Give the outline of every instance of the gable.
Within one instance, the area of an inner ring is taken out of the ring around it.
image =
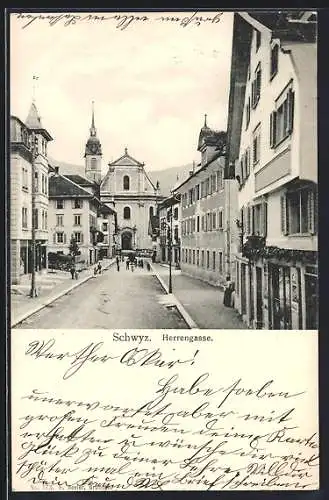
[[[118,159],[111,163],[110,166],[114,166],[113,167],[117,166],[132,167],[140,166],[143,164],[132,157],[127,153],[126,153]]]

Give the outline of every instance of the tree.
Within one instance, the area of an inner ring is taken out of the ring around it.
[[[74,258],[81,253],[79,250],[79,248],[75,238],[73,234],[70,241],[69,250],[69,252]]]

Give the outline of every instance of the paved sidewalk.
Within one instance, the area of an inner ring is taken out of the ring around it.
[[[236,310],[223,306],[223,291],[219,288],[192,277],[183,274],[179,271],[172,269],[172,291],[199,328],[212,329],[245,329],[246,327],[240,318]],[[169,279],[169,267],[154,263],[152,265],[163,281],[168,287]]]
[[[51,272],[36,275],[36,286],[38,290],[38,296],[34,298],[29,297],[30,284],[31,276],[25,278],[22,285],[12,287],[11,300],[11,327],[16,325],[36,312],[42,309],[70,291],[86,282],[94,276],[94,264],[85,270],[78,273],[78,280],[72,280],[70,273],[61,271]],[[115,261],[115,259],[102,259],[102,266],[103,270],[108,269]]]

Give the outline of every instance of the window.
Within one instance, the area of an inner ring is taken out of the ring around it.
[[[253,134],[253,166],[257,165],[259,163],[260,159],[260,127],[258,126],[255,130]]]
[[[48,227],[48,214],[46,210],[45,211],[45,228],[47,231]]]
[[[130,219],[131,217],[131,212],[130,207],[124,207],[123,214],[123,218],[126,219]]]
[[[223,271],[223,253],[221,250],[218,254],[218,263],[219,261],[218,268],[219,272],[222,273]]]
[[[103,222],[102,225],[102,230],[103,232],[107,232],[108,230],[108,224],[107,222]]]
[[[194,200],[193,199],[194,190],[192,189],[190,189],[189,192],[189,205],[192,205]]]
[[[81,215],[74,215],[74,225],[76,226],[80,226],[81,224]]]
[[[81,244],[83,243],[83,233],[81,232],[74,232],[74,236],[76,243]]]
[[[220,169],[217,173],[217,190],[219,190],[223,189],[224,183],[224,175],[223,169]]]
[[[174,219],[177,220],[178,220],[178,207],[175,207],[174,210]]]
[[[130,179],[128,175],[125,175],[123,178],[123,189],[125,190],[129,190],[130,188]]]
[[[315,234],[317,231],[317,195],[315,189],[309,188],[304,188],[294,191],[288,192],[281,197],[281,227],[283,235],[304,234]]]
[[[256,52],[257,52],[261,44],[261,32],[260,32],[257,30],[255,30],[256,42]]]
[[[204,267],[204,250],[202,250],[201,255],[201,266]]]
[[[196,263],[198,267],[199,265],[199,251],[197,248],[196,255]]]
[[[204,220],[204,216],[202,216],[201,219],[201,230],[204,231],[205,229]]]
[[[218,229],[223,229],[223,211],[221,208],[218,212]]]
[[[76,209],[81,209],[83,205],[83,200],[79,199],[74,199],[73,202],[73,208]]]
[[[195,265],[195,251],[193,248],[192,259],[192,264]]]
[[[57,214],[56,217],[56,226],[61,226],[65,225],[63,223],[63,219],[64,215],[62,214]]]
[[[38,172],[35,172],[34,177],[34,190],[37,194],[39,190],[39,181]],[[42,179],[43,181],[43,177],[42,175]]]
[[[260,64],[259,64],[255,72],[255,73],[254,79],[252,83],[252,87],[251,104],[254,109],[257,105],[260,98],[261,90],[261,68]]]
[[[216,212],[213,212],[212,215],[212,227],[214,231],[216,228]]]
[[[28,191],[28,171],[27,169],[23,167],[22,170],[22,188],[24,191]]]
[[[28,228],[28,224],[27,209],[28,208],[24,207],[22,209],[22,227],[23,229],[27,229]]]
[[[247,129],[250,122],[250,117],[251,101],[249,96],[248,99],[245,109],[246,123],[246,129]]]
[[[45,227],[45,212],[46,211],[42,210],[42,228],[44,231]]]
[[[56,243],[62,244],[66,242],[66,236],[64,232],[57,232],[56,235]]]
[[[207,269],[209,269],[210,265],[210,253],[207,249],[206,257],[207,261],[206,260],[207,265]]]
[[[199,184],[195,186],[195,199],[198,200],[200,199],[200,186]]]
[[[91,169],[92,170],[96,170],[97,168],[97,159],[95,158],[91,158],[91,163],[90,161]]]
[[[188,263],[191,264],[191,249],[189,249],[188,252]]]
[[[213,256],[212,258],[213,264],[212,268],[215,272],[216,268],[216,253],[217,252],[213,251]]]
[[[197,227],[196,231],[199,232],[200,230],[200,218],[201,217],[197,216]]]
[[[174,239],[177,244],[179,239],[178,226],[175,226],[174,231]]]
[[[270,77],[271,79],[277,74],[278,70],[278,62],[279,52],[279,48],[278,44],[275,44],[271,49],[271,58]]]
[[[216,176],[216,174],[215,174],[211,176],[211,193],[213,193],[217,191],[218,189],[217,181]]]
[[[149,209],[149,216],[150,218],[153,217],[154,213],[154,209],[152,205]]]
[[[59,209],[64,209],[64,200],[56,200],[56,208]]]
[[[271,148],[273,148],[280,144],[285,139],[290,136],[293,130],[294,101],[294,93],[290,87],[284,96],[284,100],[277,101],[277,109],[272,112],[270,116],[270,144]]]
[[[267,233],[267,206],[266,202],[256,204],[252,208],[251,220],[252,230],[252,234],[260,236],[266,237]]]

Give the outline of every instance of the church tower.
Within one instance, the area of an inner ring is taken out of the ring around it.
[[[101,144],[97,136],[95,125],[94,112],[94,100],[92,103],[92,120],[90,130],[90,135],[87,141],[85,149],[85,175],[90,181],[100,183],[101,181],[101,175],[102,155]]]

